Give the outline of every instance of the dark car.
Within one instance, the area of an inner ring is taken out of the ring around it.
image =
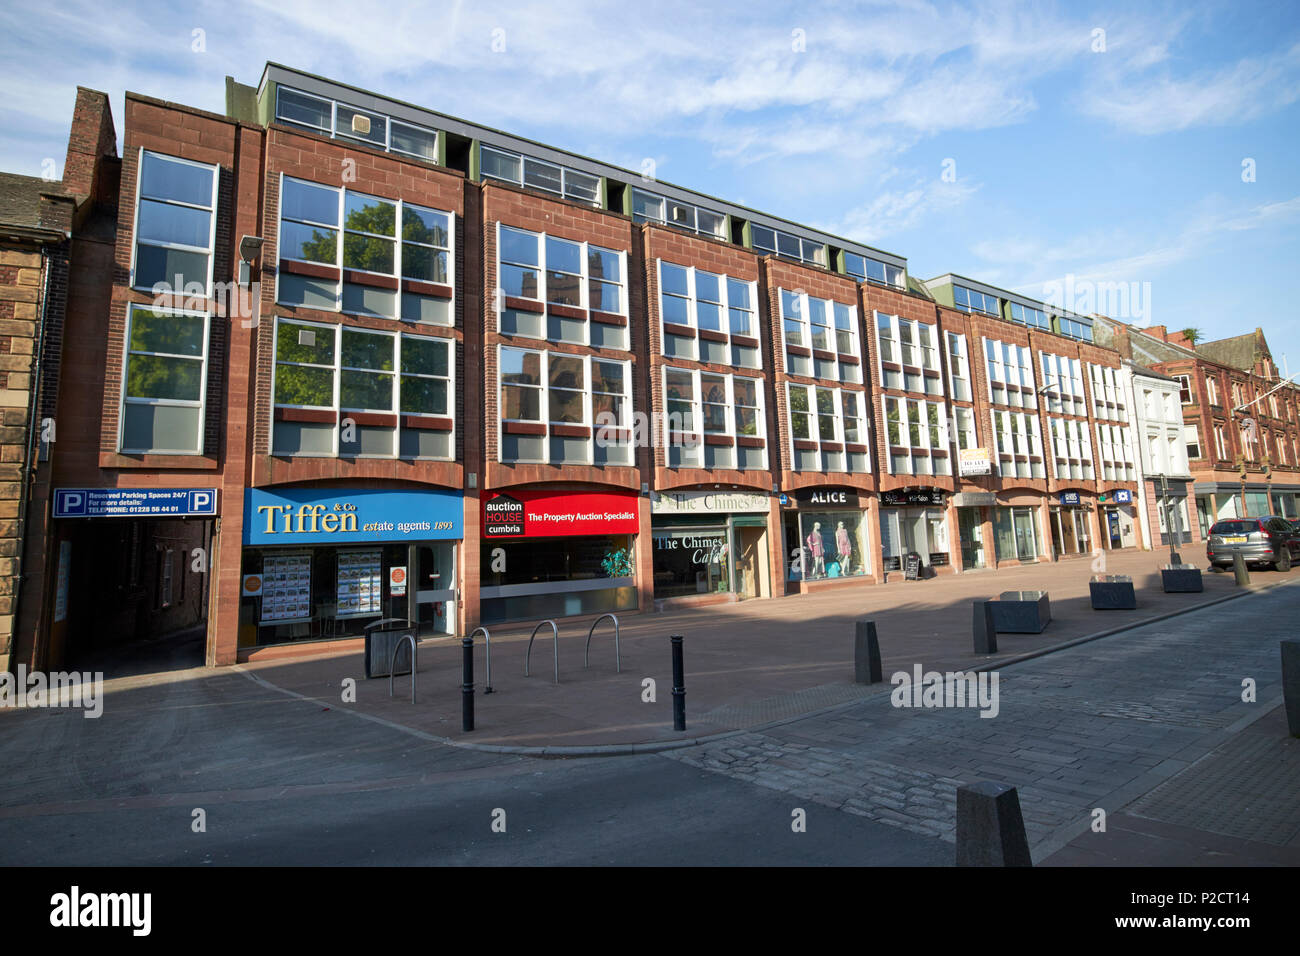
[[[1219,520],[1211,527],[1207,543],[1207,556],[1213,571],[1233,565],[1235,553],[1241,553],[1248,565],[1271,565],[1280,571],[1289,571],[1294,560],[1300,557],[1300,536],[1292,522],[1277,516],[1261,516]]]

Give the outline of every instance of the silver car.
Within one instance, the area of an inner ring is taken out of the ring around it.
[[[1247,565],[1270,565],[1283,572],[1289,571],[1294,560],[1300,557],[1300,537],[1291,522],[1277,516],[1262,516],[1220,520],[1211,527],[1207,543],[1207,555],[1211,569],[1216,571],[1231,566],[1236,553],[1241,553]]]

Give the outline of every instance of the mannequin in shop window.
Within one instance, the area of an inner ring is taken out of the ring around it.
[[[850,537],[843,521],[838,521],[835,536],[841,574],[846,575],[851,574],[852,549]]]
[[[820,530],[820,522],[815,522],[812,531],[806,540],[813,563],[812,577],[824,577],[826,573],[824,557],[824,547]]]

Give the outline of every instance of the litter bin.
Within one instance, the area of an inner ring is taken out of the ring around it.
[[[407,636],[418,640],[418,624],[407,619],[385,618],[365,626],[365,677],[370,678],[390,676],[390,666],[396,676],[411,673],[411,646],[403,641]],[[401,642],[404,648],[399,651],[395,663],[393,658],[394,650]]]

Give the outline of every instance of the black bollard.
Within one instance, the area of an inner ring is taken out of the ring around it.
[[[874,621],[857,621],[855,627],[855,682],[861,684],[871,684],[883,682],[880,651],[876,629]]]
[[[973,606],[973,621],[974,651],[978,654],[990,654],[997,653],[996,629],[991,601],[974,601]]]
[[[682,636],[671,636],[673,683],[672,694],[674,731],[682,731],[686,730],[684,672]]]
[[[474,686],[473,639],[465,636],[462,640],[463,655],[462,682],[462,730],[467,733],[474,730]]]
[[[1233,564],[1235,579],[1235,583],[1240,586],[1249,585],[1250,581],[1249,573],[1245,562],[1244,555],[1239,551],[1233,553]]]
[[[1032,865],[1026,833],[1016,788],[988,781],[957,788],[956,841],[956,866],[1008,867]]]

